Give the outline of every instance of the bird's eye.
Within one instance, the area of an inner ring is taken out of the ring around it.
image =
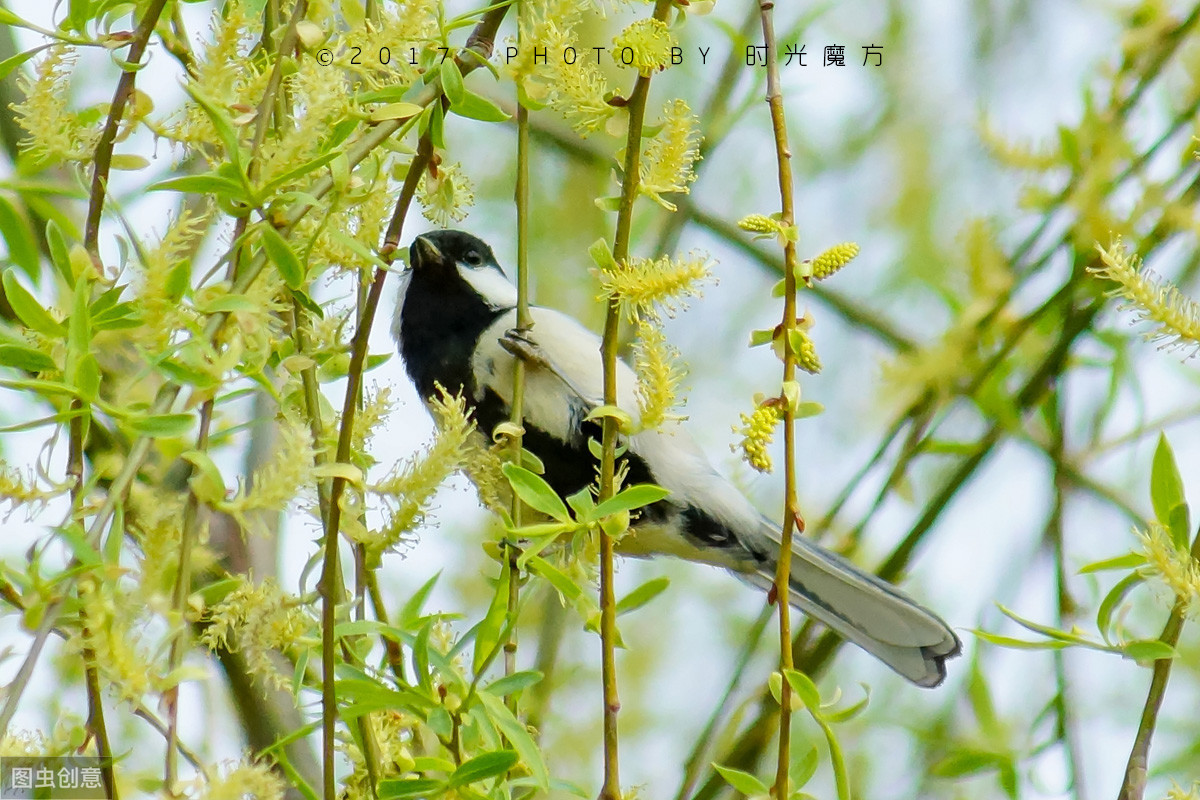
[[[466,253],[464,257],[464,262],[468,265],[474,267],[480,266],[485,262],[482,256],[477,250],[471,250]]]

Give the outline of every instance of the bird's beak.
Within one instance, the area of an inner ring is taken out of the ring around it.
[[[419,235],[414,241],[411,248],[410,257],[411,265],[415,268],[421,266],[431,266],[442,262],[443,258],[441,251],[428,239]]]

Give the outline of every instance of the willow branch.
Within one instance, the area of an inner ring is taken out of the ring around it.
[[[125,108],[134,89],[136,70],[140,64],[149,40],[166,5],[166,0],[151,0],[132,37],[127,60],[130,66],[123,71],[118,81],[104,126],[93,157],[93,172],[85,227],[84,246],[95,264],[99,265],[99,231],[114,147]]]
[[[1118,800],[1141,800],[1145,793],[1148,765],[1148,756],[1151,742],[1173,664],[1173,658],[1164,658],[1154,661],[1151,683],[1123,778]],[[1179,639],[1189,604],[1186,597],[1178,597],[1158,641],[1174,648]],[[1189,557],[1194,561],[1200,561],[1200,532],[1194,538]]]

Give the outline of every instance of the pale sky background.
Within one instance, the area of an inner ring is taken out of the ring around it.
[[[915,125],[937,119],[936,141],[928,148],[929,173],[937,183],[937,236],[950,243],[972,216],[996,216],[1006,244],[1020,239],[1030,223],[1015,204],[1022,184],[984,159],[975,127],[982,110],[1001,133],[1052,142],[1058,124],[1077,121],[1082,87],[1098,85],[1097,69],[1117,58],[1119,29],[1103,5],[1048,1],[1030,6],[1028,22],[1006,27],[1004,10],[993,10],[1002,44],[981,75],[966,4],[923,0],[903,5],[925,50],[899,57],[885,50],[883,68],[861,67],[861,46],[882,40],[886,19],[879,3],[834,3],[805,35],[809,67],[784,71],[789,124],[807,146],[823,153],[878,112],[883,73],[911,94]],[[967,649],[942,689],[916,690],[854,648],[843,648],[821,687],[841,686],[850,701],[860,697],[859,680],[872,685],[875,720],[867,735],[879,757],[870,784],[873,798],[912,797],[917,783],[905,755],[905,720],[927,708],[959,704],[975,641],[968,628],[1003,629],[995,600],[1037,620],[1051,620],[1050,575],[1014,590],[1011,582],[1036,552],[1050,497],[1045,460],[1029,449],[1006,444],[958,495],[922,548],[903,586],[957,627]],[[673,796],[681,762],[726,683],[740,638],[762,606],[762,595],[717,570],[679,563],[624,561],[619,568],[619,594],[660,573],[673,578],[668,593],[621,622],[630,649],[650,652],[651,676],[623,698],[629,714],[642,702],[660,721],[623,739],[622,779],[649,799]],[[711,458],[769,514],[780,504],[782,475],[752,475],[729,450],[738,413],[750,409],[751,395],[777,386],[779,365],[766,349],[746,350],[750,330],[775,325],[779,312],[766,275],[697,227],[689,227],[679,247],[710,252],[719,282],[669,324],[669,336],[690,366],[687,412],[693,433]],[[806,255],[843,240],[858,241],[863,254],[832,282],[836,288],[885,313],[918,341],[933,338],[947,323],[944,310],[890,280],[906,242],[881,220],[893,197],[899,154],[880,146],[867,157],[813,179],[797,164],[798,222]],[[880,393],[880,347],[813,302],[814,336],[827,369],[803,383],[806,398],[826,404],[826,414],[799,427],[801,504],[816,520],[867,456],[895,410]],[[1112,656],[1071,652],[1067,662],[1081,712],[1087,784],[1099,796],[1118,786],[1150,673]],[[764,104],[712,154],[692,192],[699,207],[728,219],[777,208],[778,200]],[[458,478],[439,495],[435,520],[409,552],[385,559],[385,589],[394,599],[406,597],[436,571],[466,562],[483,579],[492,567],[475,543],[483,516],[467,483]],[[368,386],[392,386],[398,412],[374,442],[384,469],[428,442],[433,428],[396,358],[368,376]],[[1109,510],[1077,499],[1069,508],[1067,535],[1072,564],[1123,553],[1135,544],[1126,522]],[[990,649],[986,653],[1000,711],[1027,708],[1031,692],[1050,697],[1052,678],[1048,654]],[[447,126],[451,151],[479,186],[507,181],[511,162],[488,151],[514,142],[512,131],[456,118]],[[1194,366],[1144,344],[1137,351],[1148,419],[1181,404]],[[914,472],[915,502],[890,500],[866,532],[864,561],[872,565],[895,544],[938,483],[935,468],[925,463]],[[515,262],[513,211],[508,192],[497,192],[459,225],[487,239],[506,268]],[[241,746],[213,723],[225,716],[222,699],[185,692],[193,743],[214,759],[237,757]],[[1124,484],[1135,507],[1148,510],[1146,483],[1154,436],[1104,462],[1100,477]],[[545,730],[551,744],[578,718],[594,726],[600,706],[598,682],[561,697]],[[556,254],[547,242],[536,243],[534,273],[565,270],[581,283],[569,302],[583,304],[592,292],[585,251]],[[46,724],[38,696],[83,711],[82,693],[64,690],[48,676],[29,691],[16,724],[35,728]],[[316,533],[312,521],[293,516],[281,566],[284,585],[294,589]],[[180,96],[176,63],[156,49],[138,84],[155,96]],[[162,233],[169,204],[161,197],[125,197],[115,176],[116,195],[142,229]],[[14,564],[43,528],[17,514],[4,523],[3,553]],[[1192,496],[1200,435],[1192,424],[1171,430],[1172,442]],[[658,89],[658,102],[679,93],[701,108],[712,65]],[[998,797],[993,777],[934,784],[940,796]],[[4,434],[0,454],[12,464],[39,448],[45,433]],[[569,659],[598,663],[598,639],[573,627],[563,642]],[[464,576],[438,584],[427,609],[457,609]],[[1037,762],[1044,796],[1056,797],[1064,772],[1053,754]],[[711,18],[690,21],[692,38],[723,52],[728,43]],[[29,641],[9,615],[0,619],[0,646],[22,656]],[[373,333],[371,352],[387,352],[394,279]],[[574,763],[564,775],[593,790],[600,776],[597,757]],[[820,67],[820,48],[826,43],[846,43],[849,67],[835,71]],[[142,136],[139,151],[156,155],[151,170],[167,173],[177,153]],[[839,523],[849,525],[865,510],[881,477],[875,476],[854,498]],[[35,0],[15,0],[8,6],[26,18],[47,22],[54,4]],[[561,155],[539,155],[537,180],[561,181]],[[1077,596],[1092,607],[1111,583],[1076,579]],[[108,96],[108,79],[75,86],[81,103]],[[748,675],[748,686],[759,685],[772,659],[767,645]],[[192,32],[205,30],[208,5],[185,5]],[[1195,701],[1176,680],[1165,716]],[[739,4],[721,2],[715,16],[740,24]],[[1124,431],[1139,424],[1136,405],[1122,400]],[[833,794],[825,770],[808,789],[821,797]],[[1105,376],[1096,372],[1093,386],[1081,380],[1075,394],[1103,391]],[[139,723],[120,735],[125,744],[148,740]],[[1101,324],[1124,330],[1130,317],[1109,311]],[[974,415],[963,413],[959,427],[965,436],[979,429]],[[8,682],[20,662],[0,662],[0,681]],[[429,225],[411,216],[404,243]],[[343,383],[324,387],[339,407]],[[1168,751],[1169,724],[1152,754]],[[150,764],[160,758],[158,741],[143,754]],[[6,405],[5,425],[25,414]],[[62,506],[51,506],[44,520],[59,521]],[[780,29],[793,12],[780,3]],[[50,463],[61,472],[64,446]],[[142,185],[147,175],[135,174],[127,185]],[[25,46],[39,40],[21,31]]]

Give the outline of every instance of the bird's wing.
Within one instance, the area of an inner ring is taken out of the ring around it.
[[[552,309],[533,307],[530,311],[535,325],[522,336],[531,348],[526,360],[524,414],[526,422],[565,442],[577,442],[582,434],[580,425],[588,413],[603,404],[603,376],[600,353],[600,338],[572,318]],[[472,364],[477,390],[491,389],[506,405],[512,402],[514,355],[503,341],[516,322],[516,314],[514,310],[500,316],[480,337]],[[617,361],[618,407],[637,418],[636,375],[623,361]]]
[[[586,439],[581,422],[594,409],[603,405],[603,380],[599,338],[571,317],[551,309],[536,307],[530,309],[535,323],[526,336],[536,350],[536,357],[527,359],[523,413],[527,426],[532,426],[585,453]],[[760,516],[747,499],[715,470],[705,454],[678,421],[669,421],[656,428],[642,431],[628,438],[629,450],[645,463],[655,483],[669,490],[677,504],[702,506],[709,517],[734,532],[755,530]],[[515,324],[515,310],[498,318],[481,336],[473,365],[476,387],[490,387],[506,405],[511,403],[514,356],[499,341]],[[639,421],[636,374],[624,361],[617,361],[618,407]]]

